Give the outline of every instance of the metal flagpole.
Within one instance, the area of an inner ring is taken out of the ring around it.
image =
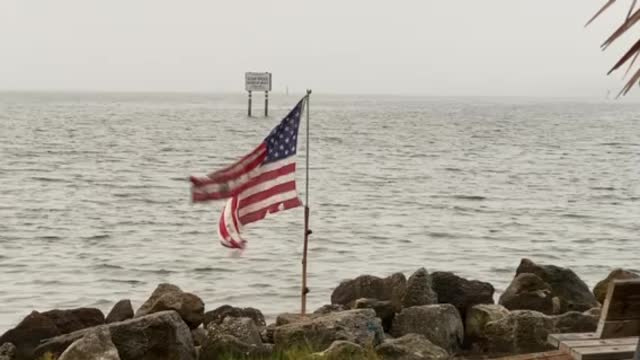
[[[302,278],[301,301],[301,313],[304,317],[306,313],[306,300],[309,290],[307,286],[307,262],[308,242],[308,238],[311,233],[309,226],[309,112],[310,114],[309,106],[309,102],[312,91],[308,88],[305,101],[306,109],[306,173],[304,215],[304,244],[302,264]]]

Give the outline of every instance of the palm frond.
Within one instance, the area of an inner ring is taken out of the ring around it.
[[[630,59],[635,56],[640,52],[640,40],[638,40],[635,44],[614,66],[607,74],[608,75],[609,75],[614,71],[618,69],[623,65]]]
[[[628,20],[633,12],[633,11],[635,8],[637,1],[638,0],[633,0],[633,1],[630,8],[628,13],[627,16],[627,20]]]
[[[627,78],[627,77],[629,73],[633,67],[633,66],[637,60],[640,54],[640,52],[637,52],[634,57],[629,66],[625,72],[623,79]]]
[[[637,23],[640,19],[640,10],[638,10],[626,20],[601,46],[603,50],[610,46],[612,43],[618,39]]]
[[[640,81],[640,70],[639,68],[635,74],[625,86],[618,95],[617,97],[619,97],[625,95],[629,92],[634,85]]]
[[[617,1],[615,0],[610,0],[590,19],[585,25],[586,28],[588,26],[595,20],[603,13],[612,5]]]
[[[640,20],[640,9],[636,10],[637,0],[632,0],[628,13],[623,23],[615,30],[613,34],[608,37],[601,46],[602,50],[605,50],[637,24]],[[640,55],[640,40],[638,40],[618,61],[607,74],[610,74],[621,67],[631,59],[630,65],[625,73],[624,78],[629,74]],[[625,85],[618,95],[618,97],[625,95],[633,88],[633,86],[640,82],[640,69],[638,69],[628,82]],[[616,0],[608,0],[606,4],[587,22],[585,26],[588,26],[614,4],[616,3]]]

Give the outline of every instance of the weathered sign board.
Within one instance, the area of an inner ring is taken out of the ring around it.
[[[268,116],[268,94],[272,87],[272,77],[271,73],[267,72],[245,72],[245,88],[248,93],[248,116],[251,117],[252,109],[252,91],[265,91],[265,117]]]
[[[271,91],[272,85],[272,77],[271,73],[265,72],[260,73],[256,72],[246,72],[245,75],[245,89],[248,91],[264,91],[266,92]]]

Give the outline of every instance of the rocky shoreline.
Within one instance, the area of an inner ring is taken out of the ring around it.
[[[416,270],[408,279],[400,272],[384,278],[366,275],[341,282],[331,294],[330,303],[303,317],[295,313],[281,313],[274,323],[268,324],[260,310],[253,308],[238,308],[228,305],[206,312],[202,298],[170,284],[160,284],[145,303],[135,312],[129,300],[120,300],[106,317],[100,310],[91,308],[32,312],[17,325],[0,336],[0,360],[187,360],[250,359],[391,359],[395,360],[446,359],[483,359],[549,350],[546,337],[551,333],[592,332],[596,330],[600,309],[608,283],[614,279],[640,278],[638,274],[617,268],[591,290],[572,270],[552,265],[541,265],[523,258],[511,283],[495,304],[493,287],[490,283],[462,278],[450,272],[429,272],[424,268]]]

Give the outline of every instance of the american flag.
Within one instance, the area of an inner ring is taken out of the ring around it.
[[[231,248],[243,249],[247,243],[241,236],[242,229],[246,225],[265,218],[269,214],[297,207],[303,205],[297,194],[295,178],[298,129],[305,99],[302,99],[280,123],[271,132],[257,148],[234,164],[203,177],[191,177],[193,202],[200,202],[228,198],[219,220],[218,231],[222,245]]]

